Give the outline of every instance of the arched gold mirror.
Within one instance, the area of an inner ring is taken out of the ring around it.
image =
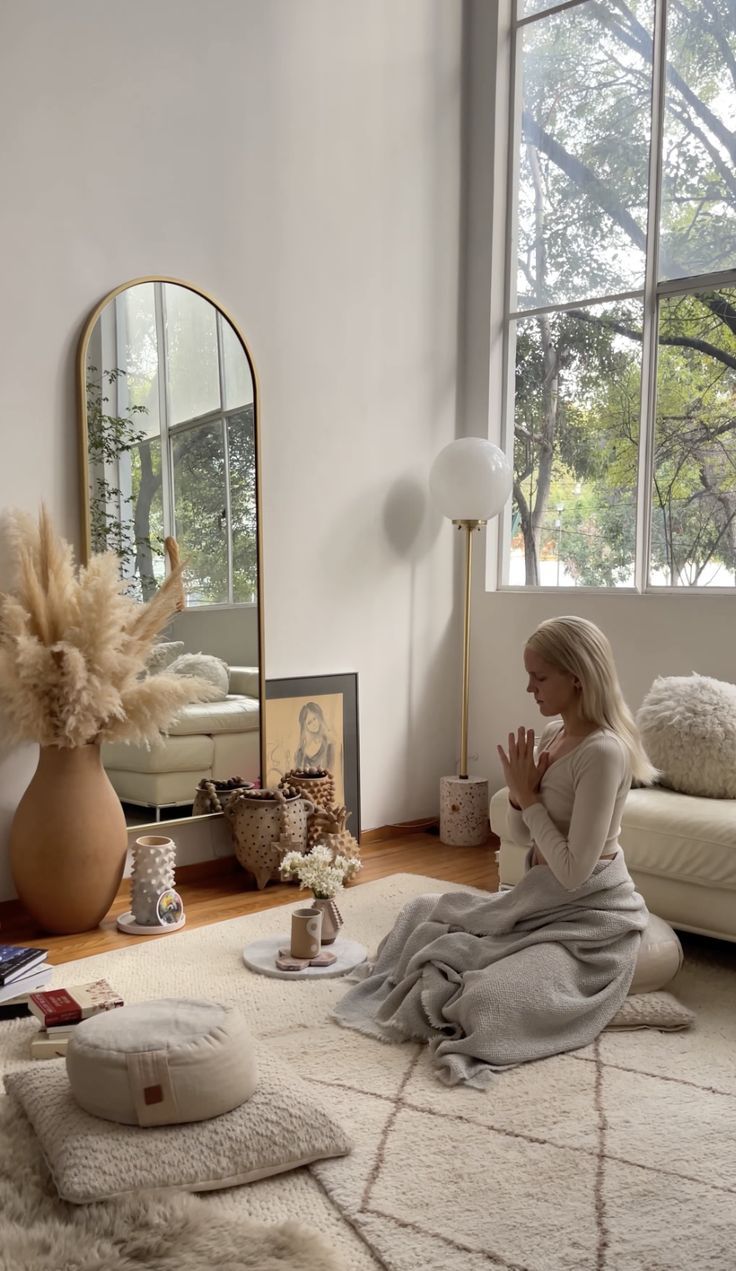
[[[178,552],[184,563],[184,605],[154,651],[154,668],[198,670],[179,661],[184,655],[204,655],[226,666],[222,700],[185,706],[157,748],[114,743],[103,746],[103,761],[131,826],[179,818],[204,810],[196,789],[203,778],[219,783],[235,777],[257,782],[265,770],[262,720],[264,707],[262,561],[260,524],[259,413],[257,377],[249,350],[234,321],[210,296],[190,283],[163,277],[145,277],[123,284],[103,298],[91,314],[82,333],[78,357],[83,553],[113,550],[119,555],[121,576],[133,594],[144,601],[165,577],[167,557]]]

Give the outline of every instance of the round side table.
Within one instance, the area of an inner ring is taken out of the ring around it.
[[[309,966],[298,971],[282,971],[276,967],[275,960],[281,948],[289,948],[290,936],[284,933],[258,939],[245,947],[242,955],[245,966],[253,972],[275,978],[294,980],[329,978],[345,975],[367,959],[367,950],[365,946],[356,941],[339,937],[327,948],[336,954],[337,961],[325,967],[315,967]]]

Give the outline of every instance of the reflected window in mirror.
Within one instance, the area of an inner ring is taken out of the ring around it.
[[[250,368],[237,336],[222,313],[200,295],[177,284],[151,280],[120,292],[101,314],[88,344],[86,367],[90,535],[92,551],[114,550],[121,559],[121,573],[139,598],[148,599],[165,575],[164,538],[175,536],[185,563],[186,607],[256,604],[258,580],[254,389]]]

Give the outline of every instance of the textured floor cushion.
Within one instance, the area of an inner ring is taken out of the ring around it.
[[[247,1183],[326,1158],[344,1155],[352,1148],[347,1136],[303,1081],[259,1047],[258,1055],[259,1081],[254,1095],[234,1111],[210,1120],[175,1126],[146,1127],[130,1126],[99,1119],[82,1110],[71,1093],[64,1060],[53,1060],[3,1078],[7,1092],[18,1100],[36,1133],[60,1197],[75,1204],[113,1198],[151,1189],[205,1191]]]
[[[681,968],[683,960],[683,951],[678,937],[668,923],[656,915],[649,913],[646,929],[642,935],[634,976],[629,990],[629,994],[644,994],[660,990],[672,980]]]
[[[132,1005],[101,1013],[76,1026],[65,1057],[71,1090],[81,1107],[92,1115],[131,1125],[150,1126],[198,1121],[228,1113],[252,1096],[258,1082],[254,1042],[240,1013],[219,1003],[198,999],[169,998]]]
[[[607,1027],[611,1029],[653,1029],[663,1031],[676,1031],[688,1028],[695,1022],[695,1014],[667,992],[647,992],[628,997],[612,1021]]]

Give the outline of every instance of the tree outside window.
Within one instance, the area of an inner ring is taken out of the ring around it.
[[[514,496],[508,580],[512,585],[613,586],[736,586],[736,40],[729,0],[672,0],[660,12],[650,0],[584,0],[571,6],[550,8],[520,0],[516,22],[515,159],[507,332],[513,357]]]

